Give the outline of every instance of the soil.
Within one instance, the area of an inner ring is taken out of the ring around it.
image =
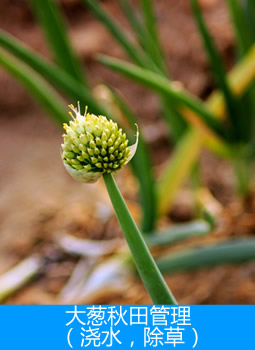
[[[41,273],[19,291],[7,298],[6,303],[30,304],[56,303],[64,301],[59,296],[80,258],[62,251],[56,242],[56,238],[66,233],[82,238],[105,240],[123,236],[115,218],[104,186],[101,181],[93,185],[82,185],[72,180],[65,171],[60,156],[61,131],[35,103],[23,88],[1,69],[0,74],[0,108],[1,127],[0,131],[1,167],[0,188],[0,273],[4,273],[21,260],[35,253],[47,258]],[[62,0],[63,10],[66,15],[73,45],[86,66],[92,86],[103,82],[119,90],[139,116],[139,120],[151,148],[155,166],[159,168],[172,151],[168,141],[166,128],[162,120],[157,98],[146,90],[101,66],[93,59],[98,52],[120,57],[126,57],[100,23],[77,0]],[[158,0],[156,9],[162,44],[173,79],[181,81],[188,90],[204,98],[210,93],[214,86],[205,54],[191,14],[187,0],[169,1]],[[243,266],[220,267],[193,272],[180,273],[166,278],[180,304],[198,304],[202,303],[225,304],[255,303],[255,264],[251,263]],[[205,152],[202,157],[204,180],[215,196],[221,212],[219,228],[211,236],[191,243],[205,243],[233,236],[247,236],[255,232],[255,199],[251,198],[248,208],[244,207],[235,197],[233,191],[233,177],[230,166]],[[2,0],[0,6],[0,27],[12,34],[46,57],[50,55],[42,34],[26,1],[22,0],[10,1]],[[234,36],[224,2],[220,0],[201,0],[206,19],[228,68],[233,64]],[[72,302],[114,303],[151,303],[149,298],[141,283],[135,277],[128,277],[125,291],[117,286],[108,292],[90,299],[83,297]],[[117,175],[117,180],[130,209],[136,220],[140,217],[136,183],[130,170],[125,169]],[[192,218],[191,194],[185,188],[181,193],[171,213],[158,224],[164,226]],[[116,1],[108,0],[102,2],[109,12],[130,32]],[[173,250],[182,249],[186,244],[179,244]]]

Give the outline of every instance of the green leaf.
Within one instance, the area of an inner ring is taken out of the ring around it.
[[[236,239],[234,240],[229,240],[219,244],[186,250],[179,253],[175,253],[163,258],[157,259],[157,264],[160,270],[164,274],[171,274],[184,271],[207,268],[217,266],[239,264],[255,260],[255,239]]]
[[[252,142],[254,138],[254,134],[255,114],[255,86],[251,86],[249,90],[240,98],[240,100],[243,105],[245,109],[246,116],[245,117],[245,124],[247,132],[247,138],[249,142]]]
[[[198,158],[202,147],[205,142],[205,136],[200,130],[193,128],[187,131],[179,142],[175,152],[167,162],[159,181],[158,194],[159,210],[161,214],[165,214],[169,211],[171,206],[180,187],[187,178],[195,162]],[[234,68],[228,75],[229,84],[235,93],[239,95],[242,95],[246,93],[255,77],[255,46],[249,51],[249,52]],[[208,108],[214,113],[219,116],[224,114],[224,101],[220,93],[216,92],[205,102]],[[229,159],[233,159],[231,145],[223,144],[219,144],[217,140],[217,147],[220,146],[221,150],[220,154],[225,154],[225,157]]]
[[[232,19],[239,49],[242,56],[248,51],[254,42],[253,36],[248,24],[247,17],[246,19],[245,14],[243,8],[240,3],[239,0],[228,0],[228,4]],[[252,0],[253,3],[254,4],[254,0]],[[251,6],[255,7],[254,5],[253,5]]]
[[[255,39],[255,4],[254,0],[247,0],[245,1],[246,7],[246,16],[248,20],[251,30],[251,31],[253,35],[253,39]]]
[[[84,73],[79,60],[76,56],[72,47],[69,41],[66,28],[65,21],[60,9],[57,5],[55,0],[30,0],[32,6],[35,11],[37,17],[45,33],[48,42],[54,54],[55,58],[57,62],[61,67],[78,81],[84,84]]]
[[[167,68],[165,63],[164,58],[163,52],[161,47],[157,29],[157,22],[154,8],[153,4],[153,0],[140,0],[141,7],[143,15],[143,17],[146,29],[145,33],[145,39],[147,42],[147,48],[149,51],[156,64],[161,68],[162,72],[166,74],[167,76]],[[148,35],[146,35],[147,31]],[[147,41],[146,39],[147,36]]]
[[[0,49],[0,64],[12,75],[18,80],[22,83],[22,84],[28,91],[39,103],[53,118],[57,123],[62,124],[69,120],[65,104],[61,97],[57,94],[45,80],[31,69],[3,49]]]
[[[168,228],[161,232],[153,233],[147,237],[145,239],[149,247],[158,247],[169,246],[176,243],[196,237],[202,237],[208,235],[212,230],[211,225],[207,222],[203,220],[198,220],[193,222],[185,224],[179,224],[172,227]]]
[[[86,4],[97,17],[105,26],[109,31],[115,39],[122,47],[130,58],[137,64],[143,67],[146,66],[151,68],[152,63],[144,53],[141,49],[132,43],[127,37],[123,31],[120,25],[116,24],[113,18],[110,17],[99,3],[97,0],[82,0],[84,4]]]
[[[143,46],[144,42],[144,29],[142,24],[140,20],[137,16],[134,9],[133,9],[128,0],[118,0],[121,7],[133,31],[136,35],[141,46]]]
[[[153,6],[153,0],[140,0],[140,2],[143,14],[144,21],[147,29],[150,35],[150,36],[159,48],[159,40],[157,31],[156,18]]]
[[[172,204],[179,189],[187,178],[195,162],[198,158],[202,147],[205,142],[205,135],[199,130],[193,127],[193,128],[187,131],[179,142],[174,154],[168,160],[159,180],[158,193],[159,212],[164,215],[169,211]],[[254,80],[255,74],[255,46],[253,46],[247,54],[233,69],[228,75],[228,80],[231,87],[236,94],[240,96],[246,93]],[[221,94],[218,92],[214,92],[205,103],[212,112],[221,117],[224,113],[224,101]],[[219,154],[224,157],[233,159],[233,152],[230,145],[222,143],[220,145],[217,140],[217,147],[220,146],[221,150]],[[212,149],[215,150],[215,145]]]
[[[70,75],[63,70],[57,66],[47,61],[38,54],[10,35],[6,33],[2,30],[0,30],[0,46],[6,49],[35,70],[52,84],[58,89],[72,99],[73,104],[77,104],[77,100],[80,101],[82,107],[83,106],[88,105],[91,110],[96,114],[105,114],[103,109],[95,100],[89,90],[82,84],[76,81],[74,77]]]
[[[177,90],[174,88],[169,80],[155,73],[124,61],[119,59],[109,57],[104,55],[100,55],[98,59],[99,61],[108,67],[146,86],[155,91],[161,95],[169,96],[169,98],[173,99],[175,102],[187,107],[191,110],[195,112],[208,127],[214,132],[221,137],[226,138],[230,138],[222,123],[218,120],[215,117],[204,105],[199,99],[186,92]]]
[[[163,110],[165,120],[168,126],[171,137],[171,141],[172,141],[177,144],[179,140],[183,135],[188,126],[188,124],[181,113],[178,111],[178,107],[173,99],[168,96],[161,96],[160,100],[161,104],[162,112]]]
[[[237,140],[244,139],[246,138],[246,129],[243,120],[247,115],[244,114],[238,99],[234,95],[231,90],[227,81],[225,69],[222,62],[220,55],[215,45],[214,41],[207,28],[204,20],[202,14],[200,7],[197,0],[191,0],[193,11],[201,37],[203,41],[214,75],[215,79],[219,86],[222,91],[226,104],[228,112],[228,115],[232,123],[234,135]]]
[[[148,146],[145,141],[141,129],[139,132],[139,141],[135,157],[131,160],[131,164],[134,164],[134,170],[135,174],[139,181],[141,202],[143,211],[143,218],[142,222],[141,229],[143,233],[148,233],[154,230],[157,214],[156,192],[155,185],[155,181],[151,159],[149,151]],[[138,121],[136,116],[120,96],[116,92],[112,91],[114,100],[122,111],[128,120],[131,127],[132,127],[135,133],[136,130],[135,125]]]
[[[151,53],[152,46],[153,46],[153,55],[152,55],[150,56],[152,62],[153,60],[153,56],[154,54],[157,55],[156,50],[157,52],[157,49],[154,44],[149,35],[149,34],[143,24],[137,16],[134,10],[130,4],[128,0],[118,0],[123,11],[142,49],[143,48],[147,54]],[[158,67],[160,69],[160,65],[157,65],[158,61],[157,62],[158,57],[157,56],[156,63],[154,59],[154,62]],[[153,70],[153,67],[155,68],[155,65],[151,67]]]
[[[164,58],[163,50],[162,49],[158,35],[156,17],[154,11],[153,5],[153,1],[149,0],[142,0],[140,1],[143,17],[145,27],[143,33],[143,44],[145,48],[148,52],[155,63],[159,68],[163,75],[168,75],[168,70]]]
[[[158,191],[159,213],[163,214],[167,213],[168,208],[172,205],[175,198],[178,190],[183,183],[186,179],[191,170],[194,163],[198,158],[201,148],[201,136],[200,132],[196,129],[192,128],[186,132],[177,144],[177,147],[172,157],[170,157],[158,182]]]
[[[159,73],[163,75],[163,76],[168,74],[161,50],[160,45],[154,41],[147,29],[139,20],[136,15],[134,10],[131,6],[128,0],[119,0],[119,2],[140,44],[150,56],[159,70]],[[160,100],[160,101],[164,117],[169,128],[171,138],[177,141],[182,134],[185,129],[187,125],[186,121],[183,118],[176,110],[174,103],[163,97]]]
[[[238,50],[242,58],[244,56],[254,43],[255,35],[255,4],[254,0],[250,1],[246,1],[246,12],[243,5],[239,1],[233,0],[229,0],[228,4],[231,15],[237,41],[238,46]],[[245,124],[249,140],[253,139],[254,131],[255,109],[255,88],[251,87],[249,92],[243,97],[241,102],[245,108],[245,117],[246,122]]]

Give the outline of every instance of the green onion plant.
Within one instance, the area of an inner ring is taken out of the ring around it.
[[[75,115],[69,125],[64,123],[64,128],[66,132],[62,146],[63,151],[62,156],[65,167],[69,174],[75,179],[81,182],[88,183],[95,183],[102,175],[117,217],[131,252],[141,278],[151,297],[152,301],[156,304],[177,304],[174,298],[158,268],[145,242],[143,237],[131,215],[119,190],[112,174],[120,170],[123,166],[129,162],[136,152],[138,141],[138,132],[136,143],[129,147],[126,135],[112,120],[107,120],[106,117],[90,114],[85,111],[85,115],[80,115],[80,106],[76,110],[72,105],[70,106]]]
[[[126,62],[115,58],[100,55],[98,60],[108,67],[151,89],[161,96],[163,95],[173,103],[174,108],[186,118],[190,125],[195,127],[210,137],[215,137],[214,143],[219,144],[212,149],[231,160],[237,177],[237,188],[240,194],[245,197],[250,191],[253,157],[254,141],[254,115],[255,111],[253,94],[254,70],[254,38],[252,34],[252,27],[240,0],[229,0],[228,2],[237,38],[238,51],[241,57],[240,66],[245,62],[245,69],[248,75],[245,86],[238,90],[239,79],[242,80],[241,76],[231,85],[220,54],[203,18],[202,12],[197,0],[190,0],[196,22],[205,48],[215,81],[222,99],[220,112],[212,110],[207,104],[183,90],[178,89],[168,76],[148,67]],[[167,210],[167,206],[176,190],[192,169],[192,165],[198,158],[198,151],[202,148],[197,138],[202,136],[198,131],[191,131],[190,127],[179,137],[176,148],[176,155],[162,174],[162,181],[159,187],[159,208],[161,213]],[[182,162],[184,149],[192,148],[190,159],[184,166]],[[148,7],[142,6],[146,25],[152,16],[147,14],[151,1],[140,2],[147,3]],[[155,37],[155,29],[151,29],[150,33],[155,42],[159,42]],[[181,181],[174,178],[181,175]],[[255,14],[252,10],[249,17]],[[90,0],[83,0],[89,4]],[[247,3],[247,7],[252,5]],[[170,191],[166,191],[167,187]]]
[[[82,78],[83,74],[81,68],[79,68],[80,73],[76,74],[72,69],[79,61],[72,49],[65,29],[63,16],[53,0],[42,1],[40,0],[31,0],[34,7],[46,34],[48,40],[55,56],[57,64],[51,63],[3,30],[0,30],[0,64],[11,74],[22,83],[25,87],[57,122],[61,125],[68,120],[64,111],[65,107],[64,101],[59,94],[60,91],[66,97],[74,103],[79,100],[82,106],[89,105],[93,109],[94,113],[108,115],[105,109],[94,97],[90,86],[86,77]],[[155,182],[152,170],[149,152],[142,135],[142,131],[140,131],[141,136],[138,147],[136,161],[132,161],[131,165],[140,187],[140,195],[143,211],[142,224],[142,229],[144,233],[149,232],[154,229],[156,220],[155,197]],[[70,53],[63,56],[63,50]],[[126,103],[122,100],[122,109]],[[132,133],[128,133],[128,137],[132,138]],[[54,38],[51,38],[50,33],[54,33]]]
[[[159,234],[156,226],[158,217],[167,213],[179,189],[198,161],[200,152],[204,145],[219,155],[232,161],[237,177],[237,186],[241,195],[245,196],[250,192],[254,154],[254,123],[255,117],[254,90],[255,68],[255,20],[254,1],[227,0],[236,35],[237,48],[236,63],[233,69],[227,73],[217,48],[205,22],[197,0],[190,0],[194,14],[208,58],[218,90],[213,92],[206,102],[186,91],[172,80],[160,42],[153,0],[140,0],[139,16],[128,0],[118,0],[133,33],[133,40],[126,34],[121,25],[110,16],[98,0],[81,0],[105,26],[127,55],[131,62],[101,55],[97,59],[110,68],[149,88],[157,94],[162,115],[169,130],[169,136],[174,148],[173,154],[167,162],[158,180],[156,180],[148,146],[141,130],[138,144],[135,136],[138,118],[122,97],[116,91],[111,90],[112,99],[130,125],[121,132],[117,124],[118,113],[97,99],[90,84],[87,70],[83,67],[70,42],[65,19],[60,7],[55,0],[30,0],[33,9],[54,57],[54,63],[46,59],[6,32],[0,29],[0,65],[19,81],[55,121],[60,125],[65,124],[66,134],[63,146],[63,158],[66,169],[75,178],[84,182],[94,182],[102,175],[118,219],[141,277],[151,296],[154,303],[175,303],[175,299],[169,290],[147,247],[153,248],[171,245],[182,240],[205,235],[211,232],[214,228],[209,221],[200,218],[194,222],[166,230]],[[250,242],[230,242],[222,246],[193,248],[186,252],[181,252],[173,256],[155,259],[163,273],[184,269],[193,268],[221,263],[234,263],[253,259],[255,254],[253,241],[246,255],[246,249]],[[141,204],[143,215],[140,231],[130,214],[113,178],[112,173],[121,169],[129,160],[139,185]],[[66,113],[66,100],[76,103],[77,99],[83,107],[82,111],[74,109],[75,117],[71,122]],[[88,106],[98,117],[87,114],[83,118],[84,106]],[[87,129],[79,124],[88,119],[92,124]],[[107,125],[109,133],[100,133],[100,125]],[[82,135],[82,142],[78,142],[77,137]],[[133,146],[128,146],[128,140],[132,142]],[[136,150],[136,157],[132,157]]]

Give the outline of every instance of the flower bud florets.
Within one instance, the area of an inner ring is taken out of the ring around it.
[[[104,173],[112,173],[118,171],[130,160],[132,156],[126,135],[118,125],[114,122],[101,115],[97,116],[96,115],[87,113],[87,108],[84,116],[80,114],[80,109],[78,104],[78,110],[71,105],[70,107],[75,114],[75,118],[70,111],[73,120],[68,125],[64,123],[64,128],[66,132],[63,136],[64,140],[62,147],[63,152],[62,157],[65,167],[70,174],[79,181],[93,183]]]

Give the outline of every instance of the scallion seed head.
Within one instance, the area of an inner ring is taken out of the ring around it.
[[[62,145],[62,158],[65,166],[70,175],[79,181],[87,183],[95,183],[103,173],[111,173],[119,171],[123,166],[129,162],[135,153],[138,142],[138,131],[137,134],[136,142],[133,146],[128,146],[128,141],[126,135],[120,127],[114,122],[101,115],[97,116],[93,114],[87,113],[87,107],[84,115],[80,115],[80,107],[78,103],[78,110],[72,105],[69,106],[75,115],[70,112],[73,119],[69,124],[64,124],[65,134],[63,135],[64,141]]]

